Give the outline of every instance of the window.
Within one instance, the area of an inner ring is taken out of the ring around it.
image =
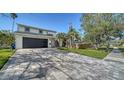
[[[29,32],[29,27],[25,27],[25,32]]]
[[[43,31],[41,30],[38,31],[40,32],[38,33],[43,34]]]

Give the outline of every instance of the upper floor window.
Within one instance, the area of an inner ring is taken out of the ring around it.
[[[25,27],[25,32],[29,32],[29,30],[30,32],[29,27]]]
[[[43,31],[41,30],[38,31],[40,32],[38,33],[43,34]]]

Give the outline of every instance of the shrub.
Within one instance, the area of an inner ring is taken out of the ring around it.
[[[91,46],[91,44],[85,44],[87,43],[83,44],[78,44],[78,48],[80,49],[84,49],[92,47]]]

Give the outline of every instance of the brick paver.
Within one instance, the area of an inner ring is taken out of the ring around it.
[[[59,50],[55,49],[51,49],[47,48],[49,49],[20,49],[16,51],[16,52],[4,67],[0,73],[0,79],[15,80],[24,80],[22,79],[28,80],[32,79],[41,80],[51,80],[57,79],[68,80],[87,80],[91,79],[95,80],[117,79],[124,79],[124,63],[120,62],[114,62],[101,60],[85,56],[80,55],[73,53],[63,52]]]
[[[112,50],[112,52],[105,57],[104,60],[109,61],[122,62],[124,63],[124,57],[121,52],[118,48],[116,48]]]

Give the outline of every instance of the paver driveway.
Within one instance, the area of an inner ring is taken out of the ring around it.
[[[124,63],[118,62],[114,62],[106,61],[79,55],[78,54],[63,52],[59,50],[55,49],[20,49],[16,51],[16,52],[13,56],[8,62],[5,66],[0,73],[0,79],[41,79],[75,79],[73,80],[78,79],[84,80],[91,79],[124,79]]]

